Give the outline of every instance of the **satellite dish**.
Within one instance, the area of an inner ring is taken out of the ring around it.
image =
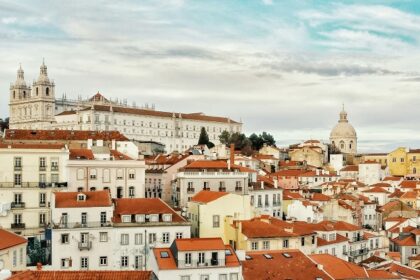
[[[183,211],[182,213],[181,211],[181,216],[186,217],[187,215],[187,213]]]

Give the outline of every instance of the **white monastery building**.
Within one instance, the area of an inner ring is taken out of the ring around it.
[[[210,139],[215,145],[219,144],[219,136],[223,131],[240,132],[243,124],[226,117],[208,116],[202,113],[186,113],[158,111],[148,107],[142,108],[108,100],[103,96],[99,92],[88,100],[69,100],[65,98],[57,100],[55,96],[55,84],[48,78],[47,67],[43,62],[40,69],[40,73],[38,78],[31,87],[24,81],[24,72],[20,66],[16,81],[10,85],[10,129],[53,129],[76,130],[90,130],[103,131],[118,130],[130,139],[141,141],[154,141],[164,144],[167,152],[185,150],[197,144],[202,126],[206,129]]]

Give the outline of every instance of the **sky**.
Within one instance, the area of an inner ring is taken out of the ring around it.
[[[87,97],[99,92],[112,99],[127,99],[128,103],[155,105],[158,110],[182,112],[203,112],[208,115],[226,116],[242,122],[245,134],[266,131],[274,135],[280,147],[308,139],[328,140],[330,130],[336,125],[343,102],[351,124],[356,128],[360,152],[387,152],[399,146],[420,148],[420,0],[349,1],[303,0],[222,0],[87,1],[83,0],[61,1],[0,0],[0,86],[3,96],[0,100],[0,117],[8,116],[9,86],[16,78],[16,71],[21,62],[28,83],[37,78],[43,57],[48,68],[49,76],[56,82],[56,98],[65,93],[70,98]]]

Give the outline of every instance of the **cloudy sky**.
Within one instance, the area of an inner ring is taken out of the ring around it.
[[[0,104],[0,118],[8,115],[8,91],[10,82],[14,81],[19,62],[25,70],[25,79],[30,82],[36,77],[44,57],[51,77],[56,81],[56,96],[66,93],[68,97],[89,96],[99,91],[108,97],[126,99],[137,104],[155,104],[158,110],[194,112],[226,116],[243,121],[245,133],[267,131],[272,133],[281,145],[311,138],[328,140],[329,132],[336,122],[343,102],[357,132],[361,151],[387,151],[398,146],[420,147],[420,0],[349,1],[279,0],[225,0],[85,1],[28,1],[0,0],[0,84],[3,94]]]

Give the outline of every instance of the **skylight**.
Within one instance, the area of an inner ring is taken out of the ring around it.
[[[292,258],[292,256],[290,254],[286,253],[282,253],[282,255],[286,258]]]
[[[248,255],[246,255],[245,258],[247,260],[252,260],[252,257]]]
[[[273,259],[273,257],[269,254],[263,254],[266,259]]]
[[[225,255],[228,256],[232,255],[231,251],[227,249],[225,251]]]
[[[160,253],[160,257],[163,258],[169,258],[169,255],[167,251],[161,251]]]

